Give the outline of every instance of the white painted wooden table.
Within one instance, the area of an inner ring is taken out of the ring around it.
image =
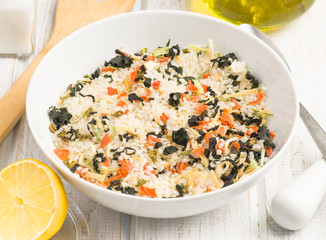
[[[293,232],[282,229],[273,222],[269,214],[269,205],[273,196],[283,185],[288,183],[301,173],[317,159],[322,156],[300,120],[293,140],[282,156],[281,163],[277,169],[272,172],[261,182],[255,187],[241,195],[224,207],[201,215],[191,217],[175,219],[150,219],[126,215],[104,207],[92,201],[78,192],[65,181],[64,182],[67,194],[79,205],[86,217],[90,230],[90,239],[94,240],[103,239],[132,239],[136,240],[149,239],[268,239],[299,239],[312,240],[326,239],[326,200],[323,201],[309,225],[299,231]],[[326,130],[326,108],[324,103],[326,88],[326,0],[317,0],[314,6],[303,17],[281,29],[267,34],[279,47],[287,58],[292,70],[293,78],[296,83],[299,99],[320,123],[322,127]],[[37,8],[37,30],[36,49],[35,53],[28,57],[0,57],[0,97],[5,93],[43,47],[49,38],[52,31],[56,4],[56,0],[39,0]],[[48,163],[32,136],[24,116],[12,132],[0,147],[0,169],[12,162],[25,158],[36,158]],[[187,10],[187,0],[137,0],[132,12],[149,9],[174,9]],[[68,239],[62,231],[59,239]]]

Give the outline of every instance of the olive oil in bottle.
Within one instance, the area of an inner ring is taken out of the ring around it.
[[[274,29],[282,26],[299,17],[311,7],[315,0],[190,0],[190,7],[191,11],[213,16],[223,19],[238,25],[238,24],[245,23],[251,24],[261,29]]]

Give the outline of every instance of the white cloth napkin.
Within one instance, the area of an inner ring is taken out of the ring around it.
[[[27,54],[33,52],[33,39],[34,23],[36,14],[35,7],[35,0],[0,0],[0,54]]]

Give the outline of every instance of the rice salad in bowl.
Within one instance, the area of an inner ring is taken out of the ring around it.
[[[55,147],[55,153],[74,174],[100,187],[132,195],[159,198],[171,198],[199,194],[216,190],[237,182],[260,169],[269,158],[275,146],[272,140],[276,134],[266,127],[268,116],[273,115],[264,107],[265,99],[265,88],[247,69],[246,63],[237,59],[234,53],[223,55],[214,52],[213,43],[210,39],[208,45],[191,45],[183,49],[177,44],[167,44],[152,50],[142,48],[138,53],[129,53],[120,48],[115,50],[116,56],[106,62],[93,73],[85,76],[69,86],[56,105],[49,107],[50,129]]]

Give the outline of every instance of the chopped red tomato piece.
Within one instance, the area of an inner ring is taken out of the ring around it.
[[[120,94],[119,94],[117,98],[118,99],[120,99],[122,97],[128,96],[128,92],[124,92]]]
[[[235,104],[234,109],[239,109],[243,107],[238,103],[238,101],[233,98],[229,99]]]
[[[260,103],[264,97],[264,93],[260,92],[259,92],[256,97],[257,99],[254,101],[248,103],[251,105],[255,105]]]
[[[65,160],[69,159],[69,155],[70,151],[67,149],[55,149],[54,152],[60,159],[64,161]]]
[[[233,142],[232,145],[231,143],[229,147],[232,148],[230,147],[234,146],[238,149],[240,149],[240,144],[236,142]]]
[[[189,164],[186,162],[180,162],[177,166],[177,172],[180,174]]]
[[[208,73],[204,74],[202,78],[202,79],[206,79],[211,75],[209,71]]]
[[[220,120],[223,125],[226,125],[230,127],[230,128],[234,128],[233,120],[231,116],[230,114],[229,116],[227,109],[223,109],[223,113],[220,117]]]
[[[157,142],[161,142],[161,140],[160,139],[155,137],[152,135],[148,135],[147,140],[150,145],[153,145]]]
[[[127,105],[124,101],[120,100],[117,102],[117,106],[122,107],[127,106]]]
[[[141,68],[138,66],[136,67],[135,67],[133,72],[130,73],[130,83],[136,83],[135,81],[136,77],[137,79],[138,73],[137,71]]]
[[[203,113],[206,109],[207,107],[207,105],[205,105],[198,103],[195,108],[197,115],[199,115]]]
[[[114,88],[109,87],[107,88],[108,90],[108,95],[111,95],[109,96],[113,95],[117,95],[118,94],[118,90]]]
[[[125,177],[131,172],[134,167],[133,166],[130,162],[129,160],[125,159],[124,159],[120,161],[121,167],[119,170],[119,173],[124,177]]]
[[[189,91],[196,92],[198,91],[198,89],[195,85],[194,86],[190,80],[189,79],[187,88]]]
[[[207,91],[207,85],[201,84],[202,87],[205,94]]]
[[[166,122],[169,118],[165,113],[161,113],[163,114],[160,116],[160,118],[162,122]]]
[[[160,63],[164,62],[170,59],[172,57],[164,57],[162,58],[161,58],[157,61]]]
[[[202,147],[198,148],[192,151],[192,154],[197,158],[199,158],[203,153],[204,155],[205,149],[205,147]]]
[[[156,90],[160,88],[161,86],[161,81],[154,81],[152,84],[153,89],[157,89]]]
[[[271,154],[273,150],[271,147],[267,147],[266,149],[265,147],[266,155],[268,158]]]
[[[148,55],[146,59],[146,61],[155,61],[156,57],[155,59],[155,56]]]
[[[205,139],[208,144],[210,139],[211,138],[213,137],[213,135],[211,132],[207,132],[205,136]]]
[[[151,188],[145,187],[143,185],[141,186],[140,186],[139,190],[139,194],[144,196],[153,197],[157,198],[156,190],[155,188]]]
[[[103,67],[102,69],[101,67],[101,72],[109,72],[107,71],[112,72],[113,72],[117,69],[114,69],[110,67]]]
[[[106,154],[105,157],[106,159],[103,163],[103,165],[107,167],[110,165],[110,161],[108,156]]]
[[[102,140],[101,144],[100,144],[99,148],[101,148],[109,144],[111,140],[110,141],[110,137],[108,133],[106,133]]]

